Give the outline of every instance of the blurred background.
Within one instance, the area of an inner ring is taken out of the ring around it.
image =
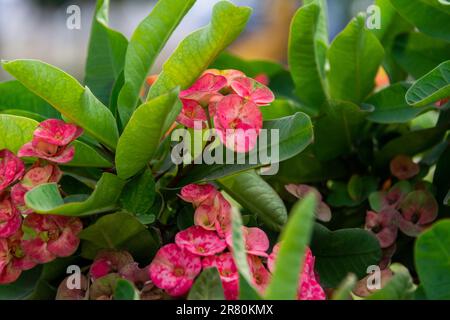
[[[43,60],[59,67],[82,80],[84,73],[84,63],[86,55],[91,22],[95,7],[95,0],[0,0],[0,59],[30,58]],[[298,0],[233,0],[234,4],[250,6],[255,10],[246,30],[231,48],[232,52],[242,57],[252,59],[266,59],[286,62],[286,52],[290,20],[302,1]],[[110,0],[110,26],[119,31],[129,38],[138,24],[151,10],[157,0]],[[218,0],[198,0],[174,33],[151,72],[158,72],[162,64],[182,39],[188,34],[209,22],[212,8]],[[373,0],[328,0],[330,40],[338,33],[357,12],[366,10]],[[66,26],[66,21],[69,16],[66,12],[69,5],[78,5],[81,10],[81,29],[70,30]],[[11,78],[6,72],[0,69],[0,82]]]

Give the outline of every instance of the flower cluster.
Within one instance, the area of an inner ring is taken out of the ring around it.
[[[415,177],[419,172],[419,166],[406,156],[400,155],[391,160],[390,167],[392,176],[400,180],[391,187],[391,179],[383,186],[383,190],[370,194],[369,200],[372,210],[367,212],[365,224],[365,229],[371,231],[378,239],[381,247],[386,254],[382,262],[382,266],[387,266],[389,259],[395,252],[395,243],[399,229],[405,234],[412,237],[416,237],[436,219],[438,211],[438,204],[431,192],[425,187],[422,181],[419,181],[414,184],[407,180]]]
[[[254,148],[263,123],[262,114],[258,107],[270,104],[274,99],[273,93],[263,84],[254,79],[248,77],[240,71],[234,70],[220,70],[211,69],[205,71],[201,77],[188,89],[179,93],[183,105],[182,110],[176,121],[189,128],[195,128],[195,123],[201,123],[202,129],[212,122],[220,139],[228,148],[238,152],[248,152]],[[257,78],[262,81],[267,81],[266,77],[261,76]]]
[[[35,213],[25,205],[25,194],[36,186],[46,183],[59,181],[62,174],[56,163],[68,162],[73,158],[74,150],[69,144],[81,134],[82,130],[78,127],[59,120],[48,120],[41,123],[34,133],[33,141],[24,145],[19,152],[19,156],[40,158],[26,171],[25,165],[21,159],[6,149],[0,151],[0,284],[10,283],[15,281],[20,275],[22,271],[33,268],[36,264],[49,262],[57,257],[63,257],[71,255],[77,249],[79,242],[77,235],[82,229],[82,222],[77,218],[49,215],[40,215]]]
[[[184,200],[193,204],[196,209],[194,219],[195,225],[177,233],[175,237],[175,243],[164,245],[157,253],[149,268],[150,278],[155,285],[165,290],[170,296],[183,296],[189,291],[195,279],[203,268],[216,267],[221,279],[226,299],[233,300],[238,298],[239,288],[239,274],[232,255],[233,247],[231,231],[231,206],[228,202],[214,186],[210,184],[200,185],[192,184],[182,188],[180,197]],[[262,295],[270,281],[278,245],[275,246],[271,255],[266,254],[270,245],[268,237],[264,231],[255,227],[243,227],[243,232],[248,263],[252,277],[253,284]],[[324,292],[316,280],[314,273],[314,258],[309,250],[305,259],[305,266],[301,274],[301,282],[299,286],[299,299],[325,299]]]

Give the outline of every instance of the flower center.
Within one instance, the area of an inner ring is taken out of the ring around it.
[[[174,270],[174,272],[175,276],[180,277],[178,276],[182,276],[186,273],[185,272],[184,268],[180,267],[176,267]]]
[[[416,224],[419,220],[420,216],[418,212],[414,212],[411,217],[410,220],[412,223]]]
[[[376,234],[380,232],[382,229],[380,225],[378,225],[372,228],[372,232]]]

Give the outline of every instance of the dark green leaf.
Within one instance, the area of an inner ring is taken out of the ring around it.
[[[222,285],[219,273],[216,267],[204,269],[204,270],[196,280],[190,291],[188,296],[188,300],[224,300],[224,294]]]
[[[41,275],[42,271],[42,266],[38,266],[30,270],[26,271],[22,273],[18,280],[10,284],[0,285],[0,300],[17,300],[24,299],[28,298],[32,294]]]
[[[151,170],[147,169],[140,175],[131,180],[125,187],[121,197],[121,203],[123,208],[127,210],[127,211],[136,215],[142,215],[146,213],[151,207],[155,199],[156,192],[155,191],[155,182]]]
[[[117,280],[114,292],[114,300],[139,300],[139,294],[137,290],[134,285],[129,281],[124,279],[121,279]]]

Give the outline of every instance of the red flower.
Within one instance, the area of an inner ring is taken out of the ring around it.
[[[89,272],[91,277],[94,281],[99,278],[105,276],[110,273],[114,273],[118,272],[123,268],[128,265],[134,262],[133,258],[128,252],[124,251],[120,251],[105,249],[98,252],[90,268]]]
[[[4,150],[0,150],[0,194],[9,186],[18,180],[23,176],[25,169],[23,162],[11,152],[6,149],[2,149]]]
[[[180,113],[177,118],[177,122],[189,128],[196,128],[194,129],[206,128],[207,115],[204,108],[196,101],[194,100],[182,99],[182,109]],[[201,124],[200,128],[196,127],[196,122]]]
[[[13,205],[9,195],[5,194],[0,196],[0,238],[6,238],[16,233],[20,229],[22,219],[20,214],[17,209]]]
[[[400,180],[404,180],[409,179],[413,177],[419,173],[420,169],[419,165],[413,162],[411,158],[407,156],[403,155],[399,155],[390,161],[390,170],[392,174]]]
[[[214,255],[221,252],[226,248],[226,244],[224,240],[219,237],[216,232],[207,230],[199,226],[192,226],[182,231],[178,232],[175,238],[175,243],[181,248],[185,249],[190,252],[197,255],[202,256],[209,256]]]
[[[186,90],[180,92],[180,99],[185,99],[194,100],[201,105],[206,107],[209,103],[210,98],[217,93],[223,88],[227,85],[227,80],[224,76],[211,73],[207,71],[190,87]]]
[[[395,209],[391,208],[387,208],[378,213],[371,211],[367,211],[365,226],[366,230],[370,230],[377,238],[380,244],[380,248],[386,248],[392,245],[395,241],[397,236],[398,226],[399,213]]]

